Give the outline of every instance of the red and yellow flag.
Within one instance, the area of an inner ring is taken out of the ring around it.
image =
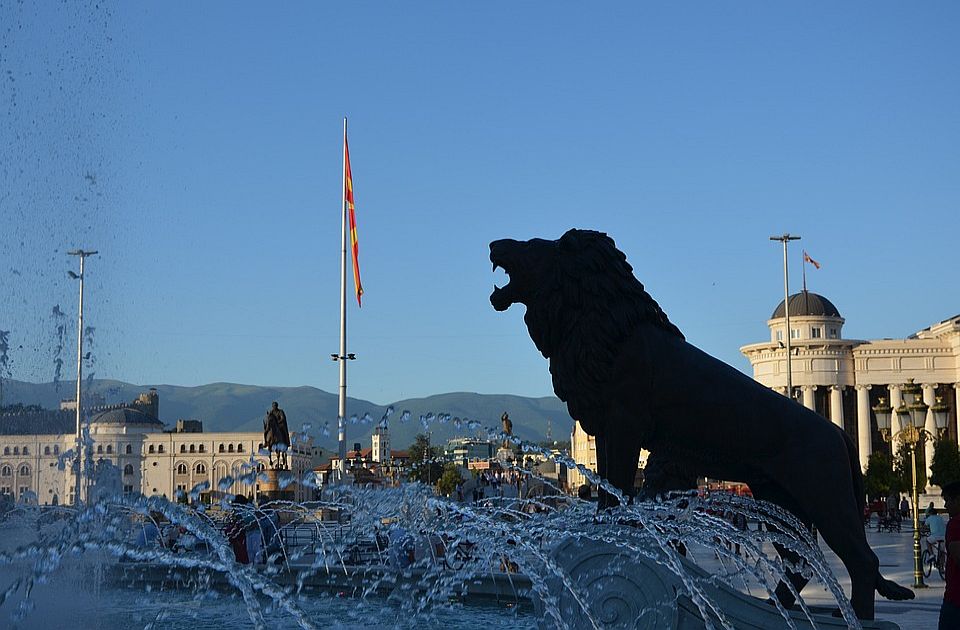
[[[355,212],[352,177],[347,140],[345,133],[344,138],[344,183],[345,187],[344,194],[344,198],[348,214],[353,269],[353,273],[355,284],[355,288],[358,305],[362,307],[361,298],[363,294],[363,289],[360,276],[358,254],[359,256],[356,218]]]
[[[810,257],[804,249],[803,254],[803,261],[812,264],[816,269],[820,269],[821,266],[820,263]]]

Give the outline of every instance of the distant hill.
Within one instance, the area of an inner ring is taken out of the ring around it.
[[[263,415],[275,399],[286,412],[291,431],[300,431],[306,423],[311,425],[310,432],[321,446],[336,449],[337,395],[312,387],[273,387],[220,383],[191,387],[164,385],[136,385],[113,380],[94,380],[84,391],[103,398],[106,403],[129,402],[151,387],[156,387],[159,395],[160,420],[171,426],[180,418],[202,420],[205,431],[261,431]],[[516,435],[527,440],[540,441],[545,439],[549,422],[553,439],[561,441],[569,439],[572,423],[564,404],[555,397],[532,398],[510,395],[493,395],[459,392],[393,402],[395,412],[390,419],[391,441],[393,449],[405,449],[423,429],[419,421],[420,415],[444,413],[481,422],[484,427],[498,428],[503,411],[510,413]],[[45,408],[56,409],[61,399],[74,398],[75,381],[38,384],[4,379],[3,384],[3,404],[37,404]],[[348,397],[348,416],[369,414],[374,422],[347,424],[348,449],[357,441],[368,447],[373,426],[384,414],[387,407]],[[451,423],[441,424],[435,421],[430,427],[433,443],[439,444],[452,437],[471,435],[465,426],[459,430]],[[403,409],[411,412],[410,422],[401,423],[400,418]],[[325,424],[330,435],[322,435]]]

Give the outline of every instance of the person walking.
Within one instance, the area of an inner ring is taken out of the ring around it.
[[[947,553],[946,572],[946,585],[939,618],[939,630],[955,630],[960,628],[960,481],[955,481],[942,486],[942,494],[947,512],[950,518],[946,528],[945,540]]]

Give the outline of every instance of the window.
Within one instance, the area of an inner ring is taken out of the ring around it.
[[[19,489],[18,496],[22,499],[24,499],[24,495],[31,490],[26,486],[20,486]]]
[[[798,329],[791,329],[790,334],[791,339],[799,339],[800,337],[800,330]]]
[[[22,452],[23,455],[27,455],[29,454],[29,450],[27,446],[24,446]]]
[[[195,467],[195,472],[198,474],[204,474],[206,473],[206,469],[204,464],[202,463],[198,463]]]
[[[195,445],[191,444],[189,447],[189,452],[192,453],[196,452],[195,447]]]
[[[779,341],[783,341],[784,335],[784,331],[781,329],[777,329],[776,332],[776,340]]]
[[[238,444],[237,447],[237,452],[243,452],[244,449],[242,444]]]
[[[225,446],[222,442],[220,445],[219,443],[218,452],[220,453],[224,453],[225,451]]]
[[[10,447],[4,447],[4,455],[10,455]]]
[[[25,464],[20,467],[19,471],[19,475],[22,476],[29,476],[30,474],[30,470],[28,465]]]
[[[158,444],[157,451],[159,453],[164,453],[164,445],[160,444],[159,446]]]
[[[113,445],[107,445],[106,448],[106,453],[108,454],[112,454],[113,451],[112,446]]]
[[[134,474],[133,467],[131,464],[127,464],[124,468],[123,474],[126,475],[132,475]]]
[[[53,453],[56,455],[59,455],[59,447],[58,445],[54,445],[53,449]]]
[[[821,328],[819,327],[812,327],[811,330],[811,337],[814,338],[821,338]]]
[[[230,444],[228,448],[228,452],[233,453],[235,450],[234,445],[232,444]]]
[[[127,494],[131,494],[135,491],[133,485],[124,485],[124,493]]]
[[[829,327],[829,338],[833,339],[838,338],[838,332],[837,328],[833,327]]]
[[[180,453],[186,453],[186,446],[185,444],[181,444],[180,447]]]
[[[155,447],[154,445],[150,445],[148,449],[148,453],[152,454],[155,453]]]
[[[4,477],[8,477],[12,476],[12,470],[10,466],[4,466],[0,467],[0,476]]]
[[[188,472],[186,464],[182,463],[180,463],[179,465],[178,463],[176,470],[177,474],[184,475],[186,475]]]
[[[102,445],[98,445],[96,450],[97,454],[102,454],[103,452],[103,447]]]
[[[19,455],[20,453],[20,451],[19,447],[14,447],[13,451],[14,455]]]
[[[204,453],[205,451],[205,447],[202,443],[198,446],[198,450],[200,453]]]
[[[44,455],[50,455],[50,448],[49,446],[45,446],[44,449]]]
[[[130,454],[132,454],[132,445],[128,444],[125,448],[125,453],[129,455]]]
[[[0,486],[0,494],[5,495],[11,495],[12,491],[10,486]]]

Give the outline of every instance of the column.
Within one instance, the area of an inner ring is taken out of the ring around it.
[[[813,385],[805,385],[801,387],[802,395],[802,402],[803,406],[813,411],[816,411],[815,397],[814,393],[817,387]]]
[[[954,408],[956,417],[958,422],[958,426],[956,428],[955,426],[956,432],[953,434],[957,436],[958,441],[960,441],[960,383],[955,383],[953,387],[955,391],[955,406]]]
[[[901,386],[892,384],[888,386],[890,392],[889,403],[893,411],[891,419],[891,435],[897,435],[902,429],[899,417],[895,410],[902,405]],[[892,452],[894,461],[898,457],[901,445],[899,441],[894,439],[892,443]]]
[[[862,470],[865,472],[867,468],[869,457],[872,451],[872,432],[871,413],[869,395],[870,385],[855,385],[857,396],[857,424],[858,446],[859,459]]]
[[[936,384],[922,384],[922,394],[924,403],[928,405],[928,408],[925,423],[925,428],[932,436],[937,436],[937,432],[936,425],[933,413],[930,408],[935,404],[935,394]],[[928,435],[928,440],[925,446],[925,462],[927,474],[927,492],[930,493],[932,487],[929,481],[931,474],[931,468],[935,443]]]
[[[830,395],[830,413],[831,421],[842,430],[844,429],[844,425],[842,399],[842,392],[844,388],[842,385],[834,385],[829,387]]]

